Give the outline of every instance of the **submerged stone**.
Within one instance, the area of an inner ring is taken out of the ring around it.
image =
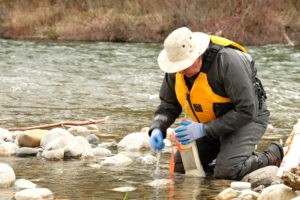
[[[54,199],[53,193],[48,189],[46,188],[30,188],[32,189],[27,189],[19,191],[20,192],[15,193],[14,198],[17,200],[32,200],[34,199],[39,200],[45,199],[50,200]]]
[[[148,185],[155,188],[166,187],[174,184],[174,181],[170,179],[156,179],[146,184]]]
[[[127,186],[125,187],[120,187],[112,189],[113,191],[122,192],[128,192],[136,190],[136,188],[134,187]]]

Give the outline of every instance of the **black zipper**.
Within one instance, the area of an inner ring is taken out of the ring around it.
[[[186,95],[186,99],[194,115],[199,123],[200,123],[200,121],[197,116],[193,108],[190,98],[190,94],[188,92]]]

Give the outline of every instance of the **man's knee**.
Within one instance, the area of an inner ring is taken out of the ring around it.
[[[214,176],[217,178],[229,179],[238,180],[242,179],[244,176],[253,171],[266,165],[259,157],[259,153],[254,153],[254,154],[250,156],[245,160],[241,160],[233,162],[227,163],[217,164],[214,171]]]

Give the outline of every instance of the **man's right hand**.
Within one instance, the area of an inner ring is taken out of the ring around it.
[[[160,129],[156,128],[152,131],[151,135],[150,140],[152,148],[157,151],[161,151],[164,147],[163,136],[163,134]]]

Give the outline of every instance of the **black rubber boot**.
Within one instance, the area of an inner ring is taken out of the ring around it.
[[[274,165],[279,167],[283,158],[284,154],[283,148],[281,144],[277,142],[272,142],[267,149],[268,150],[265,150],[263,154],[267,157],[268,161],[268,165]]]

